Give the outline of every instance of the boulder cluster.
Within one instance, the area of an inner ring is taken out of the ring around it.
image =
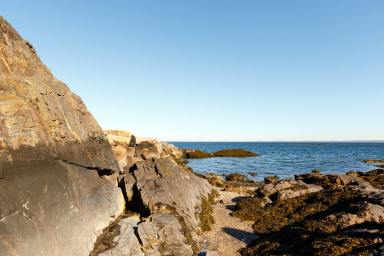
[[[118,179],[118,183],[122,190],[126,201],[126,210],[136,215],[123,218],[116,224],[122,227],[127,222],[127,218],[137,220],[139,214],[140,221],[128,221],[132,226],[119,231],[120,235],[114,238],[120,244],[130,244],[131,252],[123,255],[192,255],[202,247],[199,235],[203,230],[205,220],[206,202],[212,196],[212,189],[209,183],[178,164],[175,159],[181,155],[180,150],[172,145],[153,139],[138,138],[129,132],[119,131],[106,131],[105,133],[110,142],[121,169]],[[103,255],[120,255],[115,252],[120,248],[112,243],[109,249],[105,249],[103,245]],[[120,237],[125,235],[131,239],[121,241]],[[128,236],[123,233],[135,234],[135,236]],[[107,227],[107,237],[110,232]],[[138,250],[142,253],[137,254]]]
[[[350,172],[344,175],[326,175],[316,172],[298,175],[293,179],[281,180],[275,179],[266,179],[265,184],[257,189],[255,195],[239,202],[233,215],[242,219],[254,221],[253,230],[260,238],[249,247],[241,250],[241,255],[379,255],[383,251],[384,221],[384,170],[378,169],[368,172]]]

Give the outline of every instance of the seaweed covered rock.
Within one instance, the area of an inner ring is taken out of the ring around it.
[[[252,157],[257,156],[257,154],[253,152],[247,150],[241,149],[225,149],[217,151],[213,153],[205,152],[201,150],[195,149],[184,149],[184,156],[182,157],[189,159],[197,159],[215,157]]]
[[[191,159],[197,159],[213,157],[213,155],[212,153],[208,153],[201,150],[184,149],[184,158]]]
[[[382,188],[381,171],[375,170],[370,172],[358,173],[349,173],[345,175],[324,175],[317,173],[301,175],[297,178],[300,183],[313,181],[315,186],[323,186],[321,190],[292,197],[270,200],[271,193],[257,193],[255,197],[248,198],[238,203],[237,208],[233,215],[243,219],[254,221],[253,229],[260,237],[254,244],[241,250],[241,255],[379,255],[383,241],[384,229],[384,192]],[[290,180],[284,187],[289,187],[295,184],[294,180]]]
[[[213,156],[218,157],[252,157],[257,156],[257,154],[253,152],[247,150],[241,149],[235,148],[237,149],[225,149],[217,151],[213,153]]]
[[[0,17],[0,187],[0,255],[88,255],[97,237],[108,224],[124,210],[124,199],[117,185],[112,182],[115,178],[118,167],[110,146],[102,131],[79,97],[72,93],[66,85],[55,79],[47,68],[40,60],[31,44],[20,37],[7,21]]]
[[[323,189],[321,186],[313,184],[308,184],[301,181],[291,180],[281,180],[274,183],[269,183],[262,186],[257,189],[257,194],[262,197],[269,197],[272,201],[281,200],[285,200],[285,199],[297,197],[302,195],[319,191]]]
[[[363,180],[371,185],[376,188],[384,189],[384,169],[377,169],[367,172],[362,172],[350,173],[350,175],[352,175]]]

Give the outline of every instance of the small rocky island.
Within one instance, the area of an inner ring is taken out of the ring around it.
[[[236,148],[234,149],[225,149],[210,153],[199,150],[193,149],[184,149],[183,152],[183,157],[187,159],[197,159],[215,157],[250,157],[259,156],[255,153],[247,150]]]
[[[39,59],[33,46],[19,35],[5,19],[0,18],[0,256],[40,256],[95,255],[112,256],[160,255],[225,255],[381,255],[384,251],[384,173],[382,160],[367,160],[367,163],[376,164],[378,169],[367,172],[350,172],[343,175],[325,175],[317,171],[282,180],[277,177],[267,177],[264,182],[255,182],[240,174],[230,174],[223,178],[214,174],[196,174],[185,163],[185,159],[209,157],[254,157],[258,154],[241,149],[229,149],[211,153],[195,150],[182,150],[170,144],[149,138],[141,138],[127,131],[115,130],[102,130],[79,97],[70,91],[67,85],[57,80]]]

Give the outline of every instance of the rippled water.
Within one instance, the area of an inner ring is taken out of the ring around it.
[[[368,159],[384,159],[384,143],[276,143],[272,143],[262,142],[258,143],[250,142],[245,143],[239,142],[233,142],[229,143],[223,142],[170,142],[181,148],[187,148],[198,149],[209,152],[213,152],[219,150],[229,148],[243,148],[261,154],[257,157],[243,158],[213,158],[190,160],[188,165],[196,171],[204,173],[209,172],[220,174],[233,173],[233,172],[244,173],[255,172],[258,174],[256,179],[261,179],[266,176],[277,175],[283,178],[310,171],[314,169],[319,169],[324,173],[338,173],[353,170],[357,170],[361,171],[373,169],[373,165],[362,163],[361,160]]]

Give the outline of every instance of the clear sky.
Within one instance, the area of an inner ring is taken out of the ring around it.
[[[292,1],[221,0],[85,1],[37,1],[1,0],[0,13],[27,39],[33,44],[41,58],[49,67],[57,78],[67,83],[72,90],[79,95],[103,128],[128,129],[139,135],[155,137],[165,140],[227,141],[316,140],[384,140],[384,0],[350,0]]]

